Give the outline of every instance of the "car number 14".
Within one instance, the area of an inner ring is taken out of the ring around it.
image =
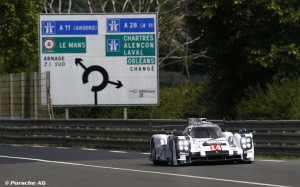
[[[211,151],[221,151],[222,150],[222,146],[221,145],[213,144],[211,145],[210,146]]]

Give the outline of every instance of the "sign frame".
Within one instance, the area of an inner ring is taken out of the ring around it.
[[[101,14],[39,14],[39,69],[40,73],[50,71],[50,93],[53,106],[63,107],[78,106],[141,106],[148,105],[156,106],[160,104],[159,89],[159,72],[158,31],[158,17],[157,13],[105,13]],[[120,50],[119,53],[114,53],[113,49]],[[102,30],[104,25],[106,31]],[[123,45],[120,47],[115,47],[118,45]]]

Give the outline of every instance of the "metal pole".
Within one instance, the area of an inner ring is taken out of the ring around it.
[[[38,87],[37,80],[38,82],[37,77],[38,79],[37,74],[37,72],[34,72],[34,79],[33,77],[34,85],[34,118],[37,119],[38,117],[38,102],[37,104],[38,100],[38,94],[37,91],[38,93],[37,85]]]
[[[13,104],[14,104],[13,101],[13,74],[10,74],[9,80],[10,84],[10,118],[13,118],[14,113],[13,112],[14,109]]]
[[[21,73],[21,85],[20,83],[21,89],[21,98],[20,96],[21,100],[20,102],[21,110],[21,118],[25,118],[25,105],[24,107],[25,103],[25,73]]]
[[[128,107],[124,107],[124,111],[123,109],[124,113],[124,119],[128,119],[127,108]]]
[[[1,97],[3,93],[3,90],[1,88],[3,87],[1,87],[3,84],[2,80],[2,76],[0,76],[0,117],[2,117],[2,97]]]
[[[69,119],[69,108],[65,108],[65,119]]]
[[[48,111],[49,117],[50,119],[54,119],[54,114],[51,100],[50,85],[50,71],[47,71],[46,74],[46,88],[47,94],[46,92],[47,98]]]

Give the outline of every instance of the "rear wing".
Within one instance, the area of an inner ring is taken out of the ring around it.
[[[194,125],[201,124],[205,124],[207,120],[206,118],[188,118],[188,125]]]

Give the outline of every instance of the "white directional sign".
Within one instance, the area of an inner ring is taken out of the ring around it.
[[[79,105],[159,105],[158,64],[157,13],[140,13],[138,14],[41,14],[39,21],[39,30],[40,72],[50,71],[50,75],[51,87],[50,91],[53,105],[69,106]]]

